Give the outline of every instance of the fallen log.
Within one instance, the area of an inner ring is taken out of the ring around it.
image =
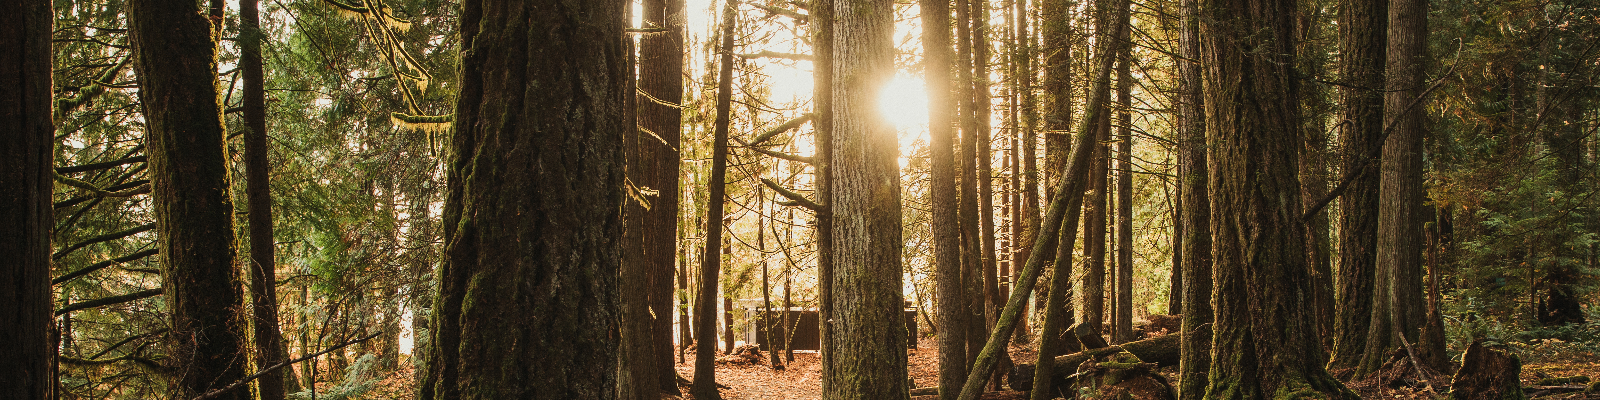
[[[1053,361],[1058,368],[1053,369],[1052,375],[1061,378],[1074,374],[1077,367],[1090,359],[1124,353],[1131,354],[1144,363],[1153,364],[1157,367],[1174,366],[1178,365],[1181,354],[1180,346],[1182,334],[1170,334],[1122,344],[1089,349],[1080,352],[1056,357]],[[1027,390],[1032,388],[1033,373],[1015,373],[1008,376],[1008,386],[1016,390]],[[1210,335],[1210,324],[1205,324],[1195,333],[1205,335]],[[1019,364],[1018,370],[1032,371],[1034,367],[1030,364]],[[1092,337],[1079,338],[1093,340]]]

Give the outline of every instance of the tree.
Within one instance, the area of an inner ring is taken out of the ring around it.
[[[246,343],[238,315],[243,305],[239,272],[235,265],[233,206],[224,145],[224,130],[216,77],[216,47],[211,24],[193,1],[137,0],[128,3],[128,20],[133,49],[138,55],[134,65],[140,87],[139,95],[146,121],[153,197],[160,254],[163,262],[162,283],[171,317],[167,352],[172,392],[180,397],[194,396],[229,384],[244,377]],[[231,391],[223,399],[247,399],[246,391]]]
[[[962,323],[966,306],[964,287],[962,280],[959,223],[957,218],[956,163],[954,154],[956,95],[949,83],[954,64],[951,58],[950,18],[950,2],[941,0],[922,0],[919,5],[924,26],[923,33],[924,62],[929,99],[929,148],[930,166],[929,201],[932,208],[932,230],[938,303],[939,386],[948,388],[961,386],[967,376],[966,333]],[[958,393],[952,390],[943,390],[940,394],[941,399],[953,400]]]
[[[883,120],[876,106],[881,87],[893,75],[893,1],[882,0],[834,3],[833,29],[838,46],[833,49],[833,114],[832,161],[835,174],[828,203],[832,213],[834,266],[831,297],[835,307],[828,323],[835,335],[829,349],[836,352],[823,369],[824,397],[831,399],[875,399],[906,398],[906,333],[903,322],[901,253],[900,180],[897,161],[899,151],[895,130]]]
[[[1132,46],[1119,46],[1117,77],[1117,98],[1119,102],[1117,112],[1116,195],[1116,259],[1115,314],[1113,343],[1123,343],[1135,340],[1132,329],[1133,293],[1133,188],[1132,145],[1134,137],[1132,133],[1131,64]],[[1129,42],[1128,31],[1122,31],[1123,36],[1116,40]],[[1128,21],[1118,21],[1124,25]]]
[[[639,127],[642,131],[639,149],[639,162],[650,167],[640,171],[641,180],[635,184],[653,189],[658,193],[651,202],[653,207],[644,214],[643,261],[649,265],[650,311],[657,316],[655,326],[657,362],[662,390],[677,392],[676,373],[672,366],[672,304],[674,297],[672,280],[677,252],[679,205],[679,183],[682,112],[677,106],[683,102],[684,36],[686,19],[683,0],[648,0],[643,2],[643,22],[665,28],[664,32],[646,34],[640,37],[638,88],[642,93],[637,100]]]
[[[1423,139],[1426,133],[1426,116],[1417,103],[1422,101],[1427,54],[1427,0],[1392,0],[1388,8],[1387,63],[1384,102],[1384,126],[1392,126],[1385,136],[1382,152],[1378,220],[1376,278],[1374,286],[1372,315],[1365,350],[1357,376],[1364,376],[1376,371],[1388,358],[1390,351],[1407,343],[1419,343],[1420,331],[1425,325],[1422,253],[1424,247],[1423,232]],[[1444,355],[1423,353],[1423,358],[1436,360],[1429,367],[1443,366]]]
[[[1372,309],[1373,283],[1375,274],[1378,194],[1378,178],[1372,158],[1377,157],[1382,146],[1383,98],[1380,88],[1383,83],[1386,44],[1387,4],[1385,0],[1347,0],[1339,12],[1339,44],[1341,56],[1338,67],[1348,86],[1341,87],[1342,120],[1346,122],[1340,135],[1343,151],[1342,169],[1349,178],[1348,187],[1340,197],[1339,248],[1334,348],[1329,369],[1338,370],[1356,367],[1365,349]]]
[[[626,4],[619,1],[573,2],[512,2],[466,1],[460,20],[463,42],[461,83],[447,165],[448,186],[444,217],[446,259],[436,275],[440,286],[435,304],[429,361],[419,399],[559,398],[574,399],[611,399],[616,397],[618,340],[613,330],[619,321],[617,276],[620,271],[623,188],[622,139],[634,126],[625,116],[629,90],[623,40]]]
[[[1302,317],[1310,313],[1310,291],[1298,203],[1281,200],[1298,198],[1297,159],[1300,131],[1292,32],[1293,0],[1203,0],[1199,3],[1201,48],[1208,143],[1209,185],[1212,213],[1215,318],[1211,353],[1220,356],[1211,363],[1206,398],[1259,398],[1285,396],[1319,396],[1354,399],[1356,395],[1323,370],[1314,322]]]
[[[1182,0],[1179,5],[1181,17],[1180,50],[1187,61],[1178,62],[1178,94],[1175,102],[1178,109],[1178,177],[1181,209],[1178,218],[1182,233],[1178,247],[1182,254],[1182,270],[1181,293],[1183,308],[1181,354],[1178,391],[1180,399],[1199,399],[1204,397],[1210,365],[1210,337],[1200,332],[1211,332],[1204,326],[1213,320],[1212,295],[1212,271],[1209,198],[1207,164],[1206,128],[1200,57],[1199,17],[1198,0]]]
[[[7,304],[0,312],[0,354],[0,387],[5,387],[10,396],[22,399],[49,399],[55,396],[56,379],[53,369],[54,346],[52,340],[50,232],[54,224],[51,202],[53,163],[52,53],[51,36],[53,20],[49,1],[21,1],[12,5],[15,18],[0,30],[0,48],[8,57],[0,66],[0,188],[5,188],[5,194],[0,196],[0,248],[7,255],[0,263],[0,302]]]
[[[243,81],[243,114],[245,125],[245,165],[250,253],[247,268],[250,273],[251,319],[255,369],[261,371],[287,359],[282,341],[277,310],[275,244],[273,226],[266,125],[265,80],[262,63],[261,44],[264,38],[260,26],[257,0],[239,0],[241,66]],[[257,381],[257,392],[262,400],[283,400],[286,390],[283,368],[264,373]]]
[[[737,0],[727,0],[724,10],[718,57],[718,86],[716,102],[716,116],[712,149],[711,170],[708,184],[707,212],[705,218],[705,241],[700,272],[700,286],[695,308],[697,318],[695,322],[696,350],[694,385],[691,390],[696,399],[721,399],[715,384],[715,354],[716,299],[720,287],[719,270],[723,251],[718,249],[724,241],[724,203],[726,199],[726,179],[732,88],[733,38],[735,30],[737,7]]]

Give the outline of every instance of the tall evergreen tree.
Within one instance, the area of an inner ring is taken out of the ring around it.
[[[1310,311],[1308,278],[1299,203],[1282,200],[1298,198],[1297,159],[1300,131],[1292,32],[1293,0],[1203,0],[1199,3],[1205,100],[1213,242],[1215,323],[1211,353],[1218,356],[1211,365],[1206,398],[1232,399],[1301,396],[1354,399],[1356,395],[1324,370],[1314,322],[1304,318]]]
[[[835,308],[827,323],[834,332],[834,342],[828,345],[836,354],[823,367],[824,399],[887,399],[908,397],[906,385],[907,362],[905,350],[908,338],[902,315],[901,224],[901,191],[897,160],[899,153],[895,130],[883,119],[877,108],[879,92],[894,72],[893,1],[884,0],[836,2],[833,6],[833,26],[838,45],[833,49],[833,114],[832,160],[835,176],[828,204],[832,212],[834,266],[831,295]]]
[[[940,368],[939,373],[939,387],[959,387],[967,377],[966,331],[960,323],[965,320],[965,294],[961,274],[960,237],[957,218],[956,163],[954,154],[956,97],[950,82],[952,69],[950,27],[951,15],[949,2],[942,0],[924,0],[919,2],[923,27],[924,62],[929,99],[929,148],[930,166],[929,201],[932,208],[932,230],[937,293],[939,301],[937,312]],[[940,394],[942,400],[954,400],[958,392],[944,389]]]
[[[640,133],[639,158],[641,165],[640,180],[635,184],[655,190],[657,194],[651,201],[652,207],[644,213],[643,260],[649,267],[649,287],[650,309],[655,317],[656,352],[662,390],[677,392],[676,373],[672,366],[672,320],[673,284],[678,238],[680,154],[682,129],[683,80],[686,18],[683,0],[645,0],[643,6],[642,19],[647,25],[667,29],[662,32],[645,34],[640,37],[638,86],[641,93],[636,100]]]
[[[245,165],[250,255],[246,266],[250,274],[251,320],[255,370],[260,371],[287,360],[279,324],[276,289],[277,285],[274,236],[269,171],[263,61],[261,49],[264,38],[259,19],[258,0],[239,0],[240,36],[240,63],[243,81],[243,115],[245,124]],[[263,400],[283,400],[286,395],[284,368],[264,372],[256,382],[258,396]]]
[[[146,123],[159,249],[163,263],[162,280],[171,320],[166,349],[173,393],[183,397],[195,396],[244,378],[246,340],[238,314],[243,305],[239,271],[235,266],[234,222],[221,105],[216,77],[216,50],[213,27],[193,1],[137,0],[128,2],[128,22],[137,59],[134,63]],[[250,393],[236,390],[219,397],[225,399],[246,399]]]
[[[696,354],[694,383],[692,394],[698,399],[721,399],[715,384],[716,299],[720,288],[720,269],[723,251],[717,249],[724,244],[726,185],[733,73],[732,69],[737,0],[726,0],[718,49],[718,83],[710,175],[708,182],[704,248],[701,254],[700,284],[695,306],[697,318],[695,322]]]
[[[52,321],[50,240],[53,223],[51,200],[53,166],[52,73],[52,13],[49,1],[25,0],[11,4],[13,20],[0,29],[0,51],[7,55],[6,61],[0,61],[0,189],[0,249],[6,256],[0,262],[0,303],[6,304],[0,311],[0,358],[0,384],[10,397],[21,399],[49,399],[55,397],[56,378],[53,369]]]
[[[447,166],[448,187],[444,216],[446,262],[439,268],[429,360],[419,399],[489,399],[522,398],[607,399],[616,398],[618,340],[614,330],[619,321],[617,277],[620,269],[621,206],[624,198],[622,139],[634,126],[626,117],[628,68],[624,50],[625,3],[620,1],[577,2],[473,0],[464,3],[460,20],[463,43],[460,91]]]
[[[1376,254],[1378,191],[1377,157],[1382,146],[1383,104],[1382,90],[1386,50],[1387,0],[1345,0],[1339,11],[1340,74],[1347,84],[1340,91],[1343,127],[1340,136],[1343,158],[1340,168],[1350,181],[1340,198],[1339,247],[1334,348],[1329,369],[1337,370],[1355,368],[1365,350],[1372,307]]]

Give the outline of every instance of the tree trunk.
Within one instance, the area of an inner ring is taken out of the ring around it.
[[[258,0],[239,0],[241,65],[243,80],[243,113],[245,129],[245,168],[250,244],[250,255],[247,265],[250,272],[253,338],[255,355],[254,368],[258,371],[286,360],[286,355],[282,353],[282,341],[277,310],[275,248],[270,190],[264,83],[258,5]],[[256,382],[260,400],[283,400],[286,390],[283,369],[264,373]]]
[[[833,171],[834,65],[834,14],[835,0],[812,0],[810,18],[813,31],[813,68],[814,74],[813,91],[815,142],[814,166],[816,173],[816,199],[832,199]],[[833,315],[834,239],[833,216],[831,200],[823,200],[826,204],[816,213],[817,295],[819,321],[833,321]],[[820,357],[824,366],[833,365],[835,357],[833,324],[819,323]],[[823,379],[821,383],[822,394],[830,393],[836,383],[829,379]]]
[[[1204,73],[1213,245],[1215,305],[1212,354],[1220,355],[1211,365],[1206,398],[1256,398],[1298,396],[1356,399],[1356,395],[1325,371],[1315,333],[1315,322],[1303,317],[1311,312],[1310,294],[1299,203],[1281,200],[1298,198],[1300,185],[1296,175],[1300,128],[1292,30],[1293,0],[1203,0],[1199,3]]]
[[[8,58],[0,64],[0,187],[6,188],[5,195],[0,195],[0,250],[5,256],[0,262],[0,302],[7,305],[0,312],[0,355],[0,386],[19,399],[51,399],[57,395],[54,368],[55,347],[52,343],[53,329],[50,241],[54,220],[51,202],[54,146],[52,112],[52,10],[50,1],[25,0],[11,4],[12,20],[0,29],[0,49]]]
[[[137,0],[129,3],[128,18],[133,48],[138,55],[135,68],[140,86],[139,95],[145,115],[159,247],[163,265],[163,286],[171,318],[167,354],[172,373],[171,392],[178,397],[195,396],[231,383],[244,376],[246,341],[238,314],[243,305],[239,272],[235,265],[233,211],[220,100],[216,83],[216,48],[211,25],[192,0]],[[228,392],[223,399],[248,399],[247,391]]]
[[[982,283],[984,333],[992,330],[999,315],[1001,304],[1005,299],[1000,295],[994,220],[992,165],[991,97],[989,76],[990,60],[988,16],[988,0],[972,0],[974,47],[974,69],[973,112],[977,121],[975,135],[977,156],[975,174],[977,186],[977,225]],[[991,380],[995,390],[999,390],[1004,370],[1009,368],[1010,363],[1009,354],[1001,354],[1004,358],[1001,370]],[[1027,0],[1017,0],[1023,4]]]
[[[642,259],[646,265],[650,310],[656,317],[654,326],[657,379],[661,390],[677,394],[676,373],[672,366],[672,311],[674,298],[673,279],[677,250],[679,206],[679,184],[682,110],[676,106],[683,102],[683,73],[685,13],[683,0],[645,0],[642,4],[642,20],[649,25],[666,28],[665,32],[644,34],[640,36],[638,89],[644,93],[636,98],[639,127],[643,130],[638,149],[640,164],[650,166],[639,171],[640,180],[634,183],[656,191],[649,210],[644,211]]]
[[[892,35],[894,31],[893,2],[886,0],[834,3],[834,30],[841,45],[834,48],[834,75],[832,158],[837,174],[828,202],[835,236],[833,257],[838,270],[830,277],[835,289],[829,294],[837,307],[827,323],[836,335],[830,347],[837,352],[829,364],[824,364],[822,374],[826,383],[823,397],[831,399],[887,399],[907,397],[906,331],[904,327],[901,258],[901,191],[897,160],[898,146],[895,129],[883,120],[877,108],[877,94],[894,72]]]
[[[967,376],[966,329],[961,329],[966,303],[961,277],[961,262],[959,224],[956,205],[958,201],[954,152],[956,113],[955,93],[949,84],[952,70],[950,28],[951,12],[948,0],[920,0],[919,5],[923,26],[924,61],[929,99],[929,136],[930,180],[929,184],[935,273],[938,300],[939,382],[940,387],[958,387]],[[956,393],[944,390],[939,397],[944,400],[954,400]]]
[[[443,221],[446,257],[436,276],[440,286],[435,303],[428,369],[418,397],[425,400],[530,398],[611,399],[617,398],[620,308],[617,278],[621,270],[622,205],[625,199],[622,142],[635,128],[626,111],[631,90],[623,37],[625,3],[613,1],[568,3],[550,1],[514,2],[475,0],[464,3],[461,16],[462,76],[447,167],[447,193]]]
[[[1381,184],[1378,208],[1377,263],[1374,304],[1365,351],[1357,376],[1364,376],[1378,370],[1390,351],[1405,343],[1418,343],[1426,315],[1422,281],[1423,219],[1423,138],[1426,134],[1424,107],[1412,106],[1423,93],[1427,55],[1426,48],[1427,0],[1391,0],[1388,11],[1387,76],[1384,101],[1384,125],[1392,127],[1383,144]],[[1396,338],[1403,334],[1404,341]]]
[[[1059,174],[1063,173],[1072,133],[1073,93],[1072,79],[1073,75],[1071,8],[1075,7],[1068,0],[1040,0],[1042,49],[1044,55],[1042,91],[1044,95],[1042,115],[1046,146],[1046,185],[1055,185]],[[1032,238],[1038,235],[1038,188],[1035,153],[1036,139],[1032,124],[1018,129],[1025,129],[1029,135],[1024,141],[1027,170],[1024,193],[1023,230],[1019,240],[1024,244],[1016,259],[1027,261]],[[1026,29],[1019,27],[1019,42],[1024,43],[1018,51],[1024,53],[1019,61],[1019,81],[1032,82],[1031,37],[1026,36]],[[1073,324],[1074,317],[1070,310],[1063,310],[1067,312],[1061,320],[1061,326],[1045,326],[1039,331],[1060,330]],[[1024,90],[1030,90],[1024,97],[1025,112],[1031,115],[1032,111],[1028,98],[1032,96],[1030,87],[1018,85]],[[1020,26],[1025,26],[1027,10],[1018,7],[1017,13]],[[1055,254],[1051,254],[1046,262],[1053,262]],[[1040,302],[1049,302],[1041,296]]]
[[[1382,148],[1383,106],[1382,86],[1385,65],[1387,0],[1347,0],[1339,9],[1340,75],[1350,85],[1341,87],[1344,129],[1340,135],[1343,151],[1342,169],[1344,175],[1357,174],[1340,199],[1338,243],[1339,248],[1334,349],[1329,366],[1330,370],[1352,369],[1359,364],[1365,348],[1373,305],[1376,253],[1378,190],[1377,164],[1366,160]]]
[[[622,347],[619,356],[618,398],[628,400],[657,400],[662,376],[657,365],[655,324],[651,307],[655,266],[646,254],[644,238],[649,228],[646,221],[652,208],[652,198],[639,194],[631,194],[623,205],[622,263],[618,281],[632,287],[644,287],[646,290],[621,290],[619,300],[622,316],[619,332]],[[643,146],[660,143],[652,138],[646,140],[645,135],[652,135],[639,127],[624,133],[622,144],[627,184],[642,186],[659,168],[643,159]],[[638,121],[638,108],[649,99],[640,102],[638,95],[627,96],[626,119]],[[625,42],[630,70],[638,66],[630,40]],[[639,90],[632,74],[627,77],[629,89]],[[643,192],[644,188],[630,187],[623,190]]]
[[[1133,219],[1133,168],[1131,164],[1132,143],[1131,82],[1131,46],[1120,46],[1117,84],[1118,108],[1117,179],[1115,192],[1117,193],[1116,234],[1116,314],[1114,343],[1125,343],[1135,340],[1132,328],[1133,294],[1133,239],[1132,235]],[[1117,38],[1121,41],[1129,41],[1127,36]]]
[[[1088,143],[1095,146],[1087,190],[1092,191],[1085,194],[1083,245],[1085,261],[1085,271],[1075,277],[1082,283],[1077,288],[1076,315],[1086,328],[1098,335],[1103,332],[1106,315],[1106,262],[1107,222],[1109,158],[1109,149],[1103,140]],[[1110,126],[1110,116],[1108,112],[1099,115],[1097,120],[1093,122],[1099,138],[1109,138]]]
[[[1175,102],[1179,110],[1178,147],[1180,210],[1182,265],[1181,293],[1183,306],[1182,335],[1182,358],[1179,368],[1179,398],[1186,400],[1204,398],[1210,366],[1210,336],[1195,334],[1214,319],[1211,301],[1213,280],[1211,250],[1209,193],[1207,183],[1206,128],[1200,64],[1199,10],[1197,6],[1198,0],[1182,0],[1180,4],[1181,22],[1180,51],[1188,61],[1178,62],[1178,98]]]
[[[981,350],[985,335],[983,279],[981,274],[983,257],[980,239],[977,192],[977,143],[988,121],[979,119],[980,109],[986,109],[987,102],[980,104],[976,82],[978,61],[975,56],[977,38],[973,29],[977,24],[977,16],[973,13],[984,0],[956,0],[958,69],[957,73],[960,107],[961,138],[958,144],[959,204],[958,214],[962,251],[962,279],[967,310],[963,314],[966,320],[963,324],[968,341],[966,354],[969,364]]]
[[[705,219],[705,235],[698,297],[696,304],[696,351],[695,372],[691,392],[696,399],[721,399],[715,383],[716,300],[719,288],[722,253],[718,248],[723,243],[724,217],[724,203],[726,199],[726,176],[732,89],[733,37],[736,27],[737,0],[726,0],[719,49],[719,74],[714,135],[712,146],[711,173],[708,183],[708,205]]]
[[[1327,136],[1326,122],[1332,110],[1325,84],[1304,85],[1301,105],[1303,116],[1301,158],[1298,172],[1301,180],[1300,195],[1303,209],[1312,207],[1328,193]],[[1327,212],[1324,208],[1304,221],[1308,265],[1311,269],[1313,317],[1317,322],[1317,335],[1320,345],[1326,350],[1331,350],[1333,337],[1334,306],[1333,280],[1331,262],[1330,224]],[[1326,4],[1321,0],[1310,0],[1301,3],[1296,15],[1296,34],[1299,51],[1300,70],[1311,76],[1325,76],[1330,50],[1324,37]]]

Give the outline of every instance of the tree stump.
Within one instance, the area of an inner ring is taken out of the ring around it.
[[[1480,338],[1471,344],[1463,357],[1462,368],[1457,371],[1452,383],[1451,398],[1459,400],[1500,399],[1525,399],[1520,380],[1521,363],[1517,357],[1500,350],[1487,347]]]

